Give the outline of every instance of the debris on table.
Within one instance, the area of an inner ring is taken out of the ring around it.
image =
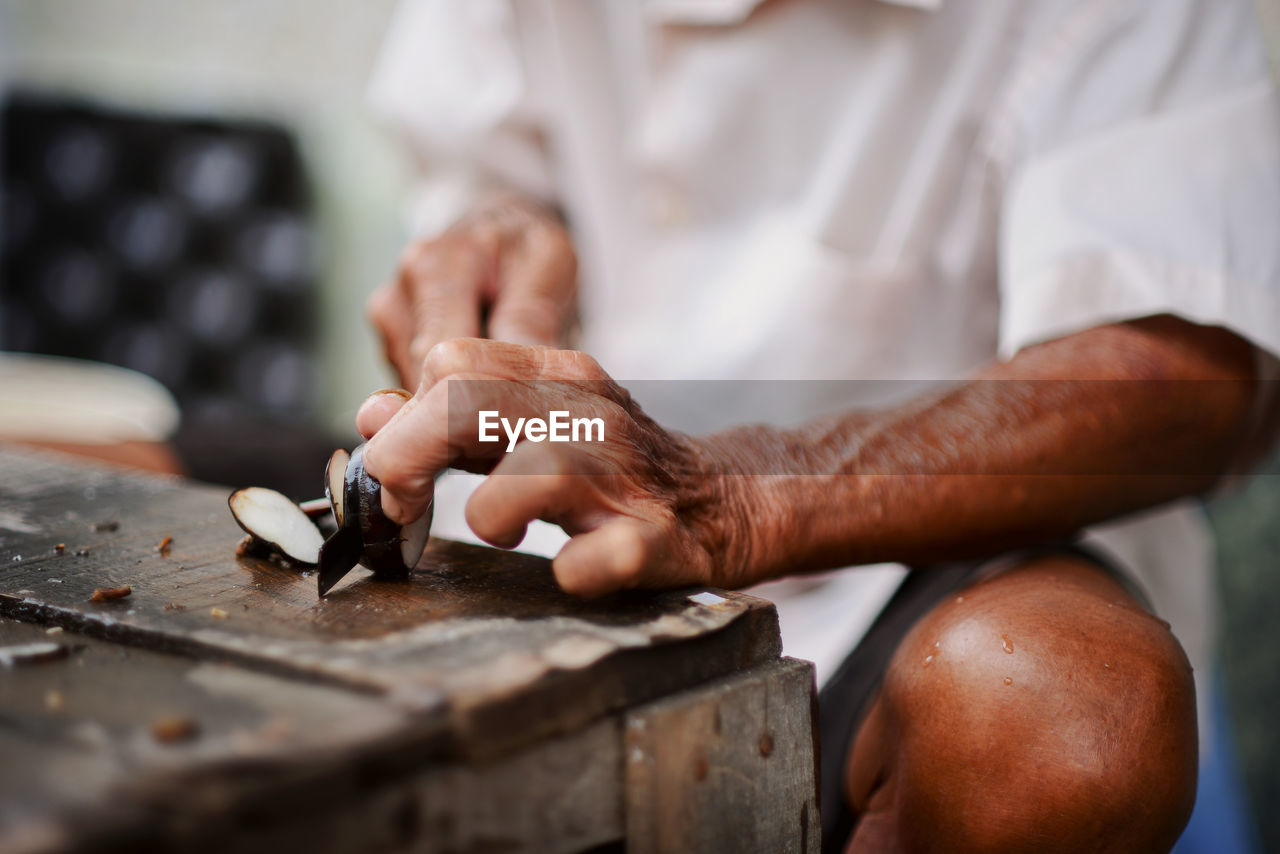
[[[128,585],[112,588],[96,588],[90,598],[90,601],[96,603],[118,600],[129,596],[132,592],[132,588]]]
[[[169,716],[156,719],[150,726],[150,734],[155,741],[162,744],[173,744],[191,740],[199,735],[199,725],[192,719],[180,716]]]
[[[174,537],[166,535],[156,547],[156,551],[163,557],[169,557]]]
[[[210,615],[216,619],[229,619],[229,613],[224,609],[217,607],[212,607],[210,610]]]
[[[119,528],[119,522],[112,520],[113,521],[96,522],[90,526],[92,531],[100,533],[107,532],[116,532]]]
[[[64,543],[57,543],[54,547],[54,552],[58,555],[62,555],[65,551],[66,547]]]

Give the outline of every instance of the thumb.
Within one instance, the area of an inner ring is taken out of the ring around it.
[[[356,415],[356,428],[364,439],[370,438],[381,429],[405,404],[412,396],[404,389],[384,389],[369,395],[361,405]]]

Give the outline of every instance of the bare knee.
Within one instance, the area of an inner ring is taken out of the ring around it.
[[[993,851],[1168,851],[1184,826],[1194,800],[1197,749],[1193,683],[1187,659],[1165,624],[1143,611],[1119,586],[1089,565],[1071,558],[1046,559],[970,588],[935,609],[911,631],[895,655],[868,728],[879,729],[880,751],[868,749],[860,732],[849,769],[850,794],[865,813],[878,787],[879,833],[889,824],[904,850]]]

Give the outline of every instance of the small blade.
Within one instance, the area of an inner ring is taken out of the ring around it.
[[[334,586],[356,565],[363,553],[363,543],[359,528],[352,526],[347,526],[340,529],[326,540],[320,548],[318,566],[318,593],[321,598]]]

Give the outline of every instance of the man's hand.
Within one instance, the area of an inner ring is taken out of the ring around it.
[[[417,395],[377,394],[365,401],[356,424],[367,437],[366,468],[383,482],[384,505],[394,519],[406,523],[424,511],[435,474],[449,466],[493,474],[467,505],[467,521],[481,538],[513,548],[533,518],[560,524],[572,538],[552,565],[561,586],[573,593],[595,595],[632,587],[669,587],[693,584],[740,587],[785,574],[884,561],[916,564],[993,554],[1069,535],[1089,525],[1207,489],[1237,456],[1256,392],[1250,345],[1228,331],[1162,316],[1092,329],[1026,349],[969,382],[877,412],[850,412],[815,420],[794,430],[749,426],[695,439],[660,428],[585,354],[471,339],[447,341],[430,350]],[[573,445],[522,442],[508,455],[505,442],[479,443],[477,414],[492,409],[509,419],[547,416],[552,409],[605,421],[605,442]]]
[[[474,339],[457,339],[434,346],[426,358],[418,391],[410,400],[396,393],[377,393],[366,400],[357,417],[357,428],[369,439],[364,455],[366,470],[381,481],[384,509],[396,521],[408,522],[424,511],[434,476],[447,466],[491,474],[467,503],[466,518],[476,535],[497,546],[512,548],[520,543],[530,520],[541,519],[560,525],[571,538],[552,564],[558,583],[569,593],[592,596],[635,587],[672,587],[700,584],[742,586],[734,571],[743,563],[744,504],[732,490],[735,480],[721,476],[709,445],[659,427],[587,354]],[[496,443],[479,442],[478,412],[495,409],[506,419],[546,417],[551,410],[567,410],[574,417],[603,419],[603,441],[562,444],[522,441],[508,454],[506,437]]]
[[[376,291],[368,301],[369,316],[383,338],[387,357],[407,389],[417,388],[424,357],[434,344],[453,338],[482,336],[521,344],[561,346],[574,317],[577,264],[570,237],[560,221],[550,212],[513,196],[493,197],[439,237],[413,243],[402,256],[396,277]]]

